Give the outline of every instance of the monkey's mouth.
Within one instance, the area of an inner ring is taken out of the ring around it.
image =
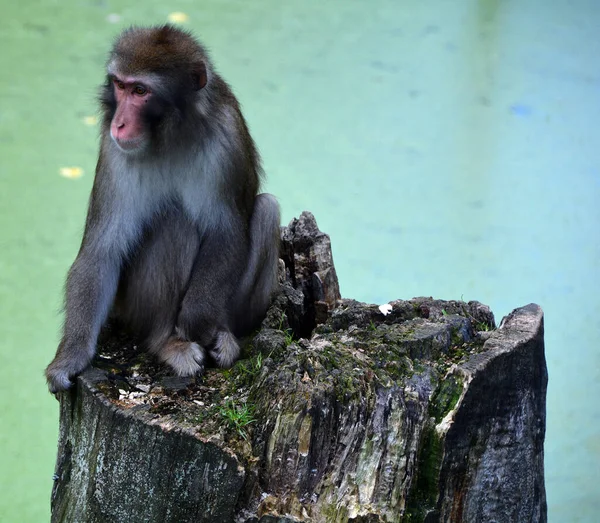
[[[143,148],[144,142],[143,138],[129,139],[131,140],[118,139],[114,137],[111,132],[111,136],[114,142],[121,151],[126,152],[134,152],[139,150]]]

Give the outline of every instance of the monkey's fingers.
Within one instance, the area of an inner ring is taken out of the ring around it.
[[[57,368],[53,368],[52,369],[50,365],[46,371],[46,377],[48,388],[51,393],[55,395],[60,392],[67,390],[73,386],[73,383],[70,378],[68,370]]]

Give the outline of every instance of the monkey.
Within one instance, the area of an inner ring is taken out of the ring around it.
[[[202,375],[207,354],[221,367],[230,367],[240,355],[238,337],[251,331],[264,318],[277,282],[279,249],[280,209],[275,197],[258,191],[263,172],[259,155],[233,91],[215,69],[204,46],[190,33],[170,25],[128,28],[117,37],[106,64],[106,81],[100,92],[101,125],[99,153],[81,246],[66,278],[63,333],[55,356],[44,372],[52,394],[70,388],[73,379],[92,363],[100,330],[112,316],[137,335],[143,346],[180,376]]]

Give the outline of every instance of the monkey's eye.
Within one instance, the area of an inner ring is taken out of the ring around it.
[[[125,85],[122,81],[115,79],[114,81],[114,85],[120,90],[121,90],[125,89]]]
[[[143,86],[141,85],[137,85],[134,89],[134,93],[141,96],[145,95],[147,93],[147,89]]]

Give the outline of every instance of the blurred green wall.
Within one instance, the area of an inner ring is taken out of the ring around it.
[[[285,222],[308,208],[331,237],[343,295],[375,303],[418,295],[479,300],[490,304],[498,317],[533,300],[545,309],[549,375],[546,473],[550,522],[595,521],[600,507],[600,408],[599,304],[600,150],[597,137],[600,114],[600,6],[593,0],[528,0],[439,2],[414,0],[249,2],[239,0],[161,1],[27,1],[3,3],[0,19],[0,483],[0,522],[47,522],[57,437],[58,404],[46,391],[42,371],[54,353],[59,334],[63,278],[78,249],[95,162],[98,129],[93,123],[96,91],[103,78],[103,64],[113,36],[129,24],[163,23],[174,11],[212,50],[216,64],[238,95],[263,156],[268,177],[265,188],[280,198]]]

